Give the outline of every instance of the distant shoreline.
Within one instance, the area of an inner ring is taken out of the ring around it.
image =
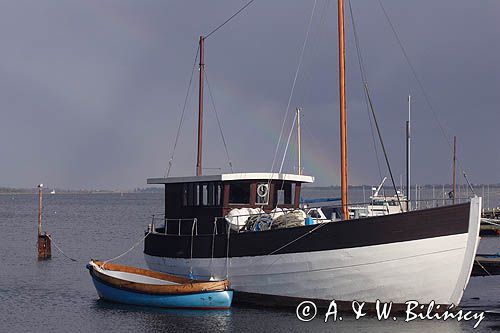
[[[149,193],[163,193],[163,187],[150,187],[146,188],[138,188],[130,190],[62,190],[54,189],[56,194],[126,194]],[[36,188],[31,189],[0,187],[0,195],[32,195],[38,193]],[[340,189],[340,186],[336,185],[328,186],[306,186],[303,188],[312,191],[320,191],[332,189]],[[451,188],[452,184],[427,184],[423,185],[418,185],[421,189],[441,188],[444,186],[446,188]],[[500,184],[478,184],[473,186],[477,191],[481,190],[484,185],[485,189],[488,185],[490,189],[496,189],[500,188]],[[359,189],[364,187],[370,189],[374,185],[350,185],[349,188],[354,189]],[[44,194],[49,194],[52,189],[48,188],[44,190]],[[387,185],[382,188],[390,189],[393,187]],[[461,183],[461,187],[466,186]],[[412,185],[413,188],[416,185]]]

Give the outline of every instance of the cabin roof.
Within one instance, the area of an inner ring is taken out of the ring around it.
[[[207,182],[220,181],[253,180],[277,180],[292,181],[304,183],[314,183],[314,176],[298,175],[294,174],[272,173],[230,173],[228,174],[211,175],[201,176],[171,177],[165,178],[147,178],[147,184],[165,184],[184,183]]]

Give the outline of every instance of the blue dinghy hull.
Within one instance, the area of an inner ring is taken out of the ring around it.
[[[145,294],[119,289],[102,282],[92,276],[94,285],[100,298],[114,302],[134,305],[173,308],[206,309],[223,309],[230,308],[233,295],[233,290],[208,292],[188,294],[170,295],[165,295]]]
[[[229,287],[229,281],[225,280],[214,281],[196,280],[135,267],[120,265],[92,260],[87,266],[98,294],[100,298],[114,302],[134,305],[155,307],[201,309],[225,309],[231,307],[233,292]]]

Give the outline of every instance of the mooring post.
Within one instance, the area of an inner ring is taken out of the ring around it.
[[[38,215],[38,242],[37,240],[38,248],[38,260],[45,260],[51,258],[51,244],[50,235],[46,234],[42,234],[42,202],[43,188],[43,184],[39,184],[38,187],[39,200]]]

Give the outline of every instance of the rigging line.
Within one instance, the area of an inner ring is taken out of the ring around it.
[[[370,107],[374,121],[377,131],[386,162],[390,176],[393,187],[395,191],[396,195],[401,211],[403,211],[402,205],[400,199],[399,194],[397,190],[392,171],[388,158],[388,157],[383,140],[381,134],[380,130],[373,106],[373,105],[368,88],[367,84],[365,84],[365,90],[370,106]]]
[[[463,175],[466,181],[468,186],[473,194],[476,195],[477,195],[474,190],[471,183],[470,183],[466,174],[464,170],[463,172]]]
[[[318,31],[315,35],[314,32],[314,26],[312,32],[313,33],[311,41],[309,43],[310,47],[309,48],[309,59],[313,59],[312,60],[314,64],[314,59],[316,59],[319,51],[319,45],[321,45],[320,36],[319,32],[324,25],[326,27],[325,23],[326,19],[325,19],[331,0],[325,0],[324,4],[320,10],[321,15],[320,16],[316,27]],[[311,96],[311,92],[314,86],[313,76],[310,69],[309,70],[305,69],[303,72],[303,82],[305,87],[301,95],[304,100],[307,96]]]
[[[275,165],[278,152],[283,134],[286,121],[288,117],[291,102],[296,83],[301,66],[304,54],[308,39],[314,15],[317,2],[317,0],[315,0],[313,6],[311,13],[307,30],[303,45],[301,51],[297,68],[295,73],[290,93],[285,111],[285,116],[281,128],[279,139],[276,146],[272,164],[270,174],[270,178],[268,182],[268,186],[270,184]]]
[[[235,172],[233,170],[232,162],[230,158],[225,138],[222,128],[221,124],[215,104],[214,98],[212,92],[208,79],[208,75],[207,74],[206,69],[204,69],[205,79],[208,89],[211,100],[212,105],[216,118],[220,132],[222,139],[226,155],[231,172]]]
[[[450,138],[441,122],[440,122],[436,112],[431,103],[428,95],[421,81],[418,76],[414,67],[412,63],[394,26],[381,0],[377,0],[388,22],[395,37],[397,42],[401,49],[405,59],[408,64],[415,79],[424,97],[425,101],[433,115],[449,148],[452,151],[452,144]],[[459,169],[463,172],[459,159],[457,157],[457,162]]]
[[[402,205],[399,196],[395,183],[390,164],[388,158],[384,143],[382,138],[380,130],[371,99],[370,93],[369,92],[367,79],[362,58],[361,50],[359,45],[359,41],[355,24],[354,17],[352,9],[351,1],[349,0],[349,5],[354,34],[356,47],[356,50],[365,92],[365,98],[368,102],[373,118],[374,123],[377,131],[388,169],[393,187],[396,194],[401,211],[403,211]],[[379,168],[380,177],[382,177],[380,170],[380,165]],[[378,162],[378,153],[377,155],[377,164]],[[371,117],[370,122],[371,124]]]
[[[295,124],[297,120],[297,114],[295,114],[293,122],[291,127],[290,130],[286,145],[282,161],[280,166],[279,173],[283,172],[282,171],[283,165],[286,158],[288,148],[293,130],[294,130]],[[283,177],[283,181],[282,179],[280,190],[283,190],[284,186],[285,179]],[[276,202],[276,207],[274,208],[278,208],[278,199]]]
[[[367,82],[366,74],[364,66],[364,63],[359,42],[356,25],[355,23],[354,16],[352,8],[351,0],[349,0],[349,8],[352,27],[354,36],[358,62],[360,70],[360,73],[363,84]],[[382,175],[377,146],[376,143],[375,136],[373,128],[373,124],[370,112],[368,100],[366,94],[363,94],[365,102],[369,123],[375,155],[380,179],[383,179]],[[362,87],[363,91],[365,89]]]
[[[326,223],[317,224],[314,228],[310,230],[281,246],[263,256],[257,256],[247,265],[251,265],[256,263],[259,261],[263,261],[267,256],[272,255],[278,252],[296,242],[305,237],[322,228],[330,223],[334,223],[332,222],[324,222]]]
[[[209,37],[221,28],[226,24],[240,13],[255,1],[256,0],[251,0],[248,2],[241,8],[231,16],[225,21],[210,32],[203,38],[206,39]]]
[[[198,45],[193,65],[187,91],[186,94],[182,111],[180,120],[175,139],[172,153],[168,162],[168,168],[165,174],[165,179],[169,176],[172,165],[174,158],[175,152],[180,134],[180,132],[184,118],[187,104],[189,97],[190,92],[195,69],[199,53],[199,45]]]
[[[293,131],[295,127],[295,124],[297,120],[297,115],[296,113],[291,127],[290,130],[287,141],[283,157],[281,163],[279,171],[281,174],[284,163],[284,162],[286,158],[287,152],[292,134]],[[284,180],[283,181],[284,183]]]

